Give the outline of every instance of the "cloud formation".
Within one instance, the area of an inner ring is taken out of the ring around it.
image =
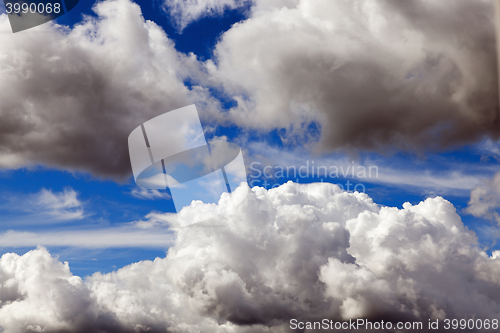
[[[496,60],[493,8],[490,1],[368,1],[286,0],[264,1],[215,0],[182,2],[169,0],[164,5],[181,28],[204,15],[220,15],[227,9],[249,5],[248,18],[234,25],[221,35],[212,59],[201,63],[195,56],[178,53],[173,42],[158,25],[143,18],[139,6],[127,0],[108,0],[95,5],[96,18],[87,17],[73,28],[45,25],[21,33],[0,35],[2,65],[0,72],[0,168],[15,168],[36,164],[69,170],[86,171],[98,176],[124,179],[131,174],[126,142],[131,130],[146,120],[170,110],[196,103],[211,123],[237,125],[244,129],[270,130],[278,129],[283,142],[288,144],[319,141],[319,145],[309,145],[308,149],[324,152],[339,148],[386,151],[392,149],[424,150],[454,146],[489,136],[494,139],[499,136]],[[237,107],[224,111],[210,93],[211,88],[238,102]],[[1,15],[0,29],[9,30],[7,15]],[[192,84],[189,88],[183,83],[187,80]]]
[[[341,192],[334,184],[299,185],[288,183],[272,190],[254,187],[241,205],[230,207],[232,217],[220,216],[210,223],[181,228],[164,219],[176,233],[176,240],[165,258],[139,262],[108,274],[97,273],[83,281],[71,274],[67,265],[56,261],[43,247],[21,256],[6,253],[0,260],[0,320],[6,333],[21,332],[29,329],[84,331],[122,332],[126,331],[181,332],[286,332],[290,319],[309,320],[362,318],[374,320],[407,320],[427,322],[427,318],[497,318],[500,308],[500,257],[497,251],[490,257],[479,248],[476,236],[463,225],[452,204],[440,197],[430,198],[414,206],[407,203],[401,209],[376,205],[366,194]],[[200,204],[185,208],[193,213],[203,214],[204,206]]]
[[[81,220],[90,215],[85,209],[85,202],[80,201],[79,194],[73,188],[68,187],[59,192],[49,189],[43,188],[38,192],[29,194],[17,193],[3,193],[0,208],[1,213],[4,217],[3,226],[43,224],[55,224]]]
[[[169,194],[165,192],[161,192],[158,190],[153,190],[140,187],[135,187],[130,193],[132,196],[138,199],[150,200],[163,199],[171,199],[170,195],[167,195]]]
[[[363,182],[389,185],[406,189],[412,189],[440,195],[451,195],[468,196],[471,190],[477,187],[480,182],[487,175],[494,175],[499,168],[495,166],[481,165],[459,162],[455,160],[446,161],[440,160],[433,160],[434,156],[425,161],[428,166],[424,168],[413,160],[408,161],[397,157],[388,158],[383,156],[371,156],[367,158],[357,160],[351,159],[343,154],[332,154],[327,156],[311,158],[303,147],[290,151],[286,151],[261,143],[251,143],[247,145],[254,155],[254,161],[248,166],[247,171],[250,186],[261,186],[265,181],[272,186],[287,177],[293,180],[300,179],[304,180],[323,178],[329,182],[337,182],[347,177]],[[263,175],[265,167],[267,176]],[[280,156],[278,161],[275,156]]]
[[[499,120],[494,9],[491,1],[369,1],[298,0],[294,1],[255,1],[249,18],[235,25],[222,35],[215,49],[215,60],[208,70],[225,92],[239,103],[230,112],[231,120],[240,125],[265,130],[285,128],[284,140],[306,136],[321,126],[320,149],[325,150],[340,148],[380,150],[395,149],[411,150],[448,148],[488,136],[499,138]]]
[[[43,246],[66,247],[93,249],[118,248],[167,248],[172,242],[172,234],[165,230],[161,232],[157,230],[140,230],[146,228],[137,222],[137,228],[129,225],[125,226],[90,229],[86,228],[76,228],[59,231],[40,231],[36,232],[11,230],[0,233],[0,243],[2,247],[30,247]]]
[[[127,0],[113,0],[97,3],[94,8],[98,18],[87,17],[72,29],[50,25],[44,25],[22,33],[0,35],[2,66],[0,70],[0,168],[14,168],[31,164],[44,164],[51,167],[90,172],[95,175],[122,179],[130,175],[130,163],[127,146],[127,138],[131,130],[146,120],[170,110],[190,104],[198,95],[196,87],[190,90],[182,83],[191,67],[196,66],[195,58],[179,54],[162,29],[152,22],[143,20],[139,6]],[[0,29],[9,30],[7,15],[0,15]]]
[[[59,193],[54,193],[50,190],[42,189],[38,194],[33,197],[33,205],[39,212],[45,212],[58,220],[68,220],[83,219],[83,204],[78,198],[78,193],[71,188],[67,188]]]

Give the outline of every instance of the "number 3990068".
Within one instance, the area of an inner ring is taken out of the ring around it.
[[[7,2],[6,7],[7,14],[16,13],[14,14],[25,13],[36,13],[43,14],[60,13],[61,9],[61,4],[57,3],[51,4],[53,3],[37,3],[39,4],[33,3],[30,4],[26,3],[17,3],[13,4]]]

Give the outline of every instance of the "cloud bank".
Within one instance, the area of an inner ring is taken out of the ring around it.
[[[37,164],[69,170],[87,171],[94,175],[122,179],[130,175],[126,139],[131,130],[144,121],[169,110],[195,103],[211,121],[223,126],[235,124],[245,130],[269,131],[277,128],[284,143],[289,144],[320,141],[306,148],[326,152],[339,148],[383,151],[392,150],[424,150],[446,148],[488,137],[499,138],[499,127],[496,51],[493,8],[490,0],[426,1],[343,1],[313,0],[238,1],[234,0],[186,1],[167,0],[164,7],[180,27],[207,15],[219,15],[229,8],[249,6],[247,19],[236,24],[222,34],[214,50],[213,59],[203,62],[177,51],[173,42],[156,23],[144,20],[139,6],[127,0],[108,0],[95,5],[96,18],[87,17],[73,28],[45,25],[23,33],[1,34],[0,103],[0,168],[14,168]],[[210,93],[212,89],[238,103],[231,110],[223,110]],[[1,15],[0,29],[9,30],[7,15]]]
[[[307,320],[363,318],[374,320],[407,320],[427,322],[428,318],[497,318],[500,311],[500,261],[498,251],[490,257],[479,248],[475,234],[464,227],[452,204],[440,197],[430,198],[415,206],[405,203],[402,209],[378,206],[366,194],[343,192],[333,184],[300,185],[289,183],[268,191],[255,186],[241,205],[231,207],[232,217],[220,216],[210,223],[181,228],[171,225],[177,237],[165,258],[139,262],[108,274],[97,273],[83,280],[71,274],[67,263],[61,263],[41,247],[22,256],[10,253],[3,255],[0,261],[0,321],[5,333],[22,332],[33,330],[82,332],[86,331],[115,332],[145,331],[158,332],[288,332],[289,319]],[[204,214],[202,204],[185,208],[193,214]]]

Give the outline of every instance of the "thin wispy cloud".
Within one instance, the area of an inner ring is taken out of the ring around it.
[[[470,199],[466,211],[474,216],[489,219],[495,221],[500,226],[500,172],[489,179],[483,179],[470,193]]]
[[[44,188],[36,193],[29,194],[17,192],[5,192],[1,194],[3,198],[0,208],[2,212],[2,226],[5,227],[11,225],[23,226],[30,225],[46,225],[66,223],[76,223],[93,214],[85,211],[86,203],[79,200],[79,193],[69,187],[59,192]]]
[[[134,227],[136,227],[141,229],[162,228],[168,227],[176,224],[177,220],[175,213],[171,213],[151,212],[145,216],[145,219],[129,223]]]
[[[54,230],[50,231],[31,232],[9,231],[0,234],[0,246],[5,247],[33,247],[40,246],[63,247],[86,248],[123,248],[127,247],[156,248],[165,248],[172,244],[172,233],[167,230],[161,231],[156,230],[151,232],[138,228],[113,227],[115,228],[97,229],[89,230],[83,229],[59,231]]]
[[[225,11],[235,9],[252,3],[252,0],[205,0],[201,1],[197,0],[165,0],[163,3],[165,12],[174,23],[179,31],[181,31],[189,25],[200,18],[223,15]]]
[[[149,200],[167,199],[171,199],[171,197],[168,193],[159,191],[159,190],[150,189],[146,189],[141,187],[138,187],[133,189],[130,193],[132,196],[138,199]]]
[[[70,188],[66,188],[61,192],[55,193],[50,190],[43,189],[37,194],[33,196],[32,203],[33,207],[37,213],[44,213],[50,215],[55,219],[64,221],[69,220],[79,220],[85,217],[84,216],[83,203],[78,198],[78,193]]]
[[[498,160],[500,160],[500,141],[496,142],[490,139],[489,139],[482,142],[478,145],[480,152],[484,153],[486,157],[492,156],[496,158]]]
[[[248,145],[248,152],[253,158],[253,166],[249,165],[248,172],[250,181],[257,176],[265,177],[263,168],[267,167],[267,175],[274,176],[284,170],[281,174],[288,176],[293,180],[303,179],[300,174],[305,175],[305,179],[323,178],[327,181],[334,181],[345,178],[350,178],[360,182],[392,186],[406,189],[410,188],[435,191],[439,194],[450,194],[462,196],[469,196],[470,191],[476,187],[483,179],[491,176],[500,170],[500,166],[494,165],[479,165],[465,162],[441,161],[439,165],[416,165],[414,161],[397,158],[390,159],[374,158],[350,158],[339,154],[335,157],[329,156],[316,156],[309,154],[301,148],[286,152],[262,143]],[[280,158],[278,163],[275,158],[278,154]],[[263,182],[254,182],[256,186]],[[416,156],[413,160],[419,160]],[[281,179],[273,179],[277,182]],[[300,168],[304,169],[299,173]]]

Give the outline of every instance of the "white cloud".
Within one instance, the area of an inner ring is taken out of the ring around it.
[[[498,210],[500,207],[500,171],[491,179],[486,179],[481,181],[479,185],[470,192],[470,199],[468,203],[467,212],[477,217],[482,217],[494,220],[500,225],[500,217]]]
[[[251,3],[251,0],[174,0],[164,0],[164,9],[178,29],[182,31],[185,27],[194,21],[207,16],[213,16],[222,15],[225,10],[238,8]]]
[[[80,278],[71,274],[67,263],[62,263],[51,257],[45,249],[41,248],[21,256],[12,253],[4,254],[0,260],[0,325],[5,328],[5,333],[28,331],[36,332],[48,327],[51,331],[72,329],[77,325],[84,325],[89,320],[96,320],[91,307],[93,302],[89,291]]]
[[[75,230],[53,231],[29,232],[10,230],[0,234],[0,243],[2,247],[22,247],[49,246],[87,248],[115,248],[119,247],[166,248],[172,243],[172,234],[165,230],[146,231],[138,224],[139,228],[127,227],[117,227],[91,230],[79,229]]]
[[[406,189],[411,188],[427,191],[432,191],[441,195],[450,194],[462,196],[468,196],[471,190],[478,186],[482,179],[498,172],[499,166],[487,166],[440,159],[434,160],[435,156],[428,159],[425,166],[417,156],[410,159],[402,159],[394,156],[390,159],[374,157],[359,158],[359,156],[352,159],[342,154],[323,156],[313,156],[306,150],[299,148],[292,151],[283,151],[262,143],[250,143],[248,147],[248,154],[251,154],[253,161],[249,166],[247,171],[251,184],[257,186],[263,183],[257,180],[262,174],[264,168],[268,167],[266,171],[268,176],[274,176],[278,175],[278,179],[265,179],[272,185],[274,181],[283,181],[279,177],[304,178],[314,179],[320,174],[325,178],[325,174],[332,177],[328,180],[333,182],[337,178],[348,177],[363,183],[382,184]],[[301,174],[306,176],[301,177],[298,168],[302,168]],[[279,155],[279,160],[275,157]],[[283,170],[282,175],[279,170]],[[317,170],[321,167],[321,171]]]
[[[1,194],[1,199],[0,209],[5,216],[3,223],[4,228],[23,225],[41,225],[60,224],[78,221],[93,215],[86,210],[86,202],[82,202],[79,197],[79,193],[70,187],[67,187],[59,192],[44,188],[35,193],[26,194],[18,192],[5,192]]]
[[[145,229],[167,227],[177,222],[177,218],[175,213],[167,213],[151,212],[145,216],[146,220],[143,220],[132,222],[131,225],[138,228]]]
[[[500,158],[500,141],[496,142],[490,139],[487,139],[482,142],[478,145],[478,149],[480,153],[483,153],[483,157],[493,157],[497,159],[497,162]]]
[[[37,212],[38,213],[42,212],[50,215],[58,220],[78,220],[84,218],[82,203],[77,197],[78,193],[71,188],[67,188],[62,191],[63,192],[55,193],[50,190],[43,189],[33,197],[33,205]]]
[[[140,199],[150,200],[161,199],[171,199],[170,195],[167,195],[169,194],[165,192],[161,192],[158,190],[153,190],[147,189],[140,187],[136,187],[138,188],[135,188],[130,192],[133,197]]]
[[[414,206],[407,203],[402,208],[380,207],[365,194],[342,192],[333,184],[298,185],[290,183],[269,191],[257,187],[252,189],[243,203],[232,207],[232,216],[220,215],[214,223],[199,223],[187,228],[172,227],[176,234],[175,241],[168,251],[166,258],[136,263],[108,274],[95,273],[83,283],[69,272],[68,268],[54,259],[42,248],[21,256],[6,253],[0,260],[0,322],[8,333],[39,327],[49,333],[65,327],[68,331],[93,331],[116,332],[138,330],[185,332],[286,332],[290,319],[319,320],[326,318],[337,320],[360,317],[375,320],[420,320],[426,323],[428,318],[495,318],[500,310],[500,297],[496,290],[500,289],[500,260],[497,253],[491,258],[479,248],[475,234],[464,227],[452,204],[440,197],[429,199]],[[187,207],[195,214],[203,212],[203,205]],[[43,309],[43,313],[32,309]]]
[[[444,193],[456,191],[454,193],[463,193],[477,185],[482,175],[474,174],[467,174],[460,171],[453,171],[446,174],[434,172],[429,170],[414,170],[414,171],[389,168],[384,167],[380,171],[379,176],[370,180],[376,183],[388,184],[399,187],[404,187],[411,186],[419,188],[430,189]]]

